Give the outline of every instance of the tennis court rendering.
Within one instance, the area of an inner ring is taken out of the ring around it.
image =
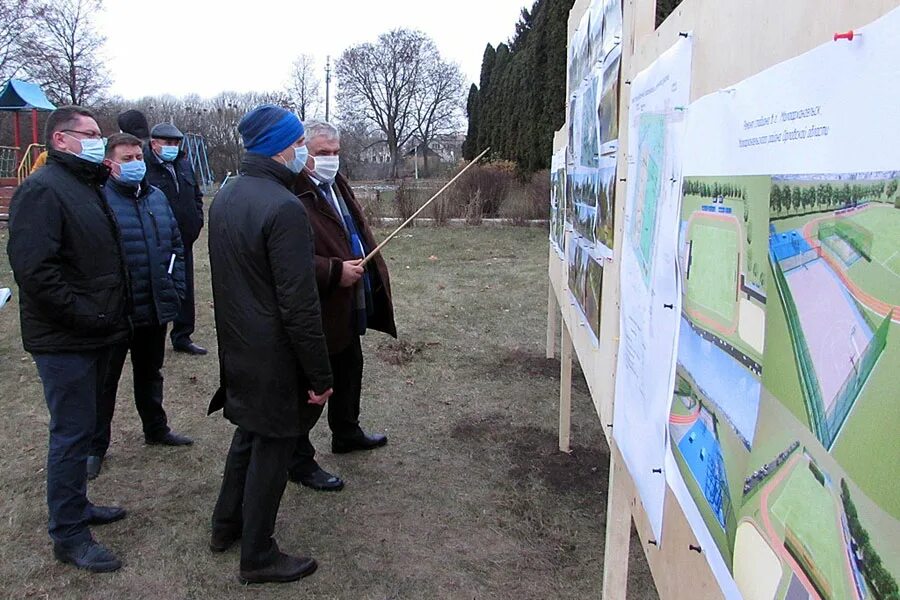
[[[801,228],[780,232],[770,231],[770,257],[801,381],[802,391],[811,429],[827,449],[831,449],[886,346],[891,320],[900,316],[890,291],[900,287],[900,276],[891,271],[892,250],[896,253],[897,241],[880,239],[869,227],[883,227],[890,236],[890,228],[900,224],[900,210],[884,207],[871,208],[867,205],[810,216]],[[878,221],[865,215],[871,210],[878,213]],[[888,297],[876,297],[872,291]]]

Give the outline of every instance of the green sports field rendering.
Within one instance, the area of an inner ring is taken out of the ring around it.
[[[829,598],[853,598],[853,593],[846,551],[847,545],[840,524],[839,491],[832,489],[834,482],[820,482],[814,475],[815,464],[807,460],[800,460],[792,469],[781,489],[770,508],[774,526],[780,535],[787,537],[789,529],[797,544],[810,556],[830,591]]]
[[[681,215],[680,249],[684,292],[684,311],[695,325],[711,333],[757,364],[761,363],[764,346],[765,312],[767,277],[767,240],[766,231],[769,215],[769,194],[771,178],[763,176],[740,177],[688,177],[684,179]]]
[[[860,260],[848,269],[849,277],[868,293],[888,303],[900,305],[900,210],[888,204],[873,203],[866,208],[847,217],[848,220],[872,232],[874,239],[871,251],[872,261]]]
[[[695,217],[688,234],[692,258],[687,283],[686,295],[688,302],[718,317],[724,325],[729,326],[733,323],[736,313],[736,299],[738,282],[739,242],[737,224],[731,221],[705,217],[701,214]]]
[[[797,540],[819,528],[829,537],[833,536],[842,509],[840,481],[850,483],[851,493],[860,524],[869,534],[869,541],[886,569],[892,573],[900,573],[900,522],[874,503],[853,481],[840,462],[822,448],[810,431],[803,429],[781,404],[764,391],[755,443],[748,464],[747,473],[758,473],[763,466],[772,464],[778,455],[798,443],[800,447],[779,467],[769,469],[765,477],[744,497],[738,520],[752,522],[782,559],[784,574],[776,600],[784,600],[792,571],[782,555],[785,521],[810,519],[809,525],[799,522],[791,525]],[[813,463],[828,485],[821,485],[808,464]],[[823,549],[826,554],[815,562],[823,566],[833,559],[828,557],[833,550]],[[797,493],[825,490],[827,494],[817,493],[805,499]],[[834,522],[820,523],[826,509]],[[789,483],[794,491],[781,498]],[[766,526],[766,517],[772,527],[770,531]],[[812,483],[819,485],[818,489],[808,486]],[[853,597],[834,595],[830,598]]]

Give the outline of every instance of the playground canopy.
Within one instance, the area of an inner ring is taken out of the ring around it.
[[[10,79],[4,85],[0,97],[0,111],[26,111],[30,110],[51,111],[56,108],[48,99],[39,85],[15,79]]]

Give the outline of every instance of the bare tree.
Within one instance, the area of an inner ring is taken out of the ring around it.
[[[376,43],[364,43],[345,50],[336,64],[336,73],[339,81],[338,106],[342,120],[354,121],[367,120],[374,124],[383,134],[391,156],[391,177],[397,177],[401,156],[400,150],[411,138],[415,129],[413,110],[415,97],[419,87],[420,68],[427,53],[436,52],[433,42],[423,33],[406,29],[397,29],[380,35]]]
[[[314,58],[308,54],[301,54],[292,64],[291,77],[287,90],[294,107],[302,121],[317,116],[321,101],[321,82],[315,72],[316,66]]]
[[[102,0],[51,0],[40,5],[41,21],[23,40],[21,49],[24,60],[23,70],[34,80],[43,86],[49,97],[57,103],[83,105],[95,101],[109,85],[110,80],[100,55],[106,38],[97,32],[92,21],[94,15],[102,9]]]
[[[25,0],[0,0],[0,82],[13,77],[23,65],[21,59],[20,44],[22,37],[31,31],[36,19],[41,15],[41,9],[32,2]]]
[[[458,132],[461,121],[464,84],[462,74],[457,64],[443,60],[436,50],[425,57],[417,92],[414,99],[414,123],[415,135],[423,149],[423,170],[426,178],[428,174],[428,148],[431,143],[442,136]]]

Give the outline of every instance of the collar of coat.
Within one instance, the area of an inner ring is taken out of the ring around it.
[[[293,190],[296,196],[300,197],[305,194],[312,194],[316,198],[316,202],[325,203],[326,201],[319,192],[317,180],[312,177],[304,170],[301,174],[297,175],[293,183]],[[348,199],[352,196],[352,191],[347,181],[342,174],[338,173],[332,185],[337,187],[340,194],[345,201],[349,204]],[[330,201],[326,203],[322,205],[330,210]]]
[[[244,157],[241,163],[240,172],[242,175],[259,177],[275,181],[290,189],[297,175],[287,168],[270,157],[255,153],[247,152]]]
[[[109,177],[110,173],[110,168],[101,163],[94,163],[80,158],[76,155],[54,149],[48,150],[47,164],[57,164],[74,175],[78,179],[83,182],[90,185],[103,185]]]
[[[110,177],[105,185],[109,187],[121,196],[135,198],[142,198],[148,195],[152,189],[150,185],[147,181],[146,176],[138,185],[126,184],[121,182],[113,177]]]

